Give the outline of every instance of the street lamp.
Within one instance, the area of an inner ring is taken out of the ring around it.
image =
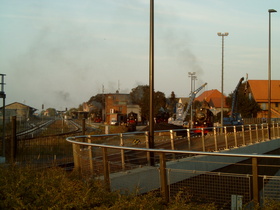
[[[268,10],[269,14],[269,44],[268,67],[268,138],[271,139],[271,134],[270,130],[271,122],[271,13],[273,13],[277,12],[277,11],[273,9],[270,9]]]
[[[149,45],[150,43],[149,50],[149,108],[150,106],[149,115],[149,137],[148,141],[149,145],[149,148],[154,148],[154,0],[150,0],[150,40]],[[150,154],[149,152],[150,158],[150,165],[153,166],[155,165],[154,154],[152,151]]]
[[[221,127],[223,127],[223,116],[224,100],[223,86],[224,74],[224,37],[229,35],[229,33],[227,32],[223,33],[219,32],[217,34],[218,36],[222,36],[222,67],[221,82]]]
[[[2,130],[3,130],[2,133],[2,154],[4,158],[5,156],[5,147],[6,149],[5,142],[6,144],[5,135],[5,111],[6,113],[5,108],[5,101],[6,95],[4,91],[4,84],[5,86],[4,80],[4,76],[7,76],[4,74],[0,74],[1,78],[1,82],[0,83],[1,87],[0,94],[0,98],[3,98],[3,102],[2,115],[2,127],[3,125]]]
[[[191,95],[192,93],[195,89],[195,83],[196,75],[195,77],[196,72],[188,72],[189,76],[191,79]],[[193,119],[193,107],[191,104],[191,109],[190,114],[191,118],[190,119],[191,125],[190,123],[190,128],[193,128],[193,123],[192,125]]]

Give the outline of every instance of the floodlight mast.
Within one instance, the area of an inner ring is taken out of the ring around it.
[[[268,63],[268,114],[267,118],[268,128],[268,138],[271,139],[271,134],[270,130],[271,124],[271,13],[275,13],[278,12],[274,9],[270,9],[268,10],[269,14],[269,45]]]
[[[223,127],[223,117],[224,101],[224,95],[223,90],[224,86],[223,81],[224,83],[224,37],[229,35],[229,33],[227,32],[224,33],[218,32],[217,35],[222,37],[222,67],[221,82],[221,127]]]

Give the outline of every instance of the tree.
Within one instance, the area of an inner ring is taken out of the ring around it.
[[[83,105],[81,103],[78,108],[78,111],[83,111]]]
[[[156,114],[162,109],[164,109],[165,112],[166,110],[166,98],[164,93],[159,91],[158,91],[154,93],[154,97],[155,103],[154,109]]]
[[[261,111],[261,108],[253,98],[250,99],[245,93],[245,83],[244,83],[239,87],[236,99],[236,109],[235,107],[236,112],[241,114],[242,117],[249,118],[256,117],[258,112]],[[230,108],[232,103],[233,97],[233,93],[230,93],[226,100],[226,104],[230,106]]]
[[[91,97],[87,103],[92,103],[97,102],[101,104],[102,104],[103,108],[104,106],[105,101],[104,98],[104,94],[98,94],[96,95]]]
[[[102,107],[106,106],[105,105],[104,94],[98,94],[96,95],[91,97],[87,103],[90,107],[90,109],[89,113],[92,119],[101,120],[102,116]]]
[[[67,116],[72,116],[73,111],[74,112],[77,112],[79,110],[76,108],[71,108],[67,111],[66,115],[67,113]]]
[[[45,111],[47,111],[49,116],[56,116],[56,109],[52,108],[49,108]]]
[[[141,112],[142,118],[147,119],[149,119],[149,86],[147,85],[140,85],[135,88],[132,89],[130,93],[130,96],[133,104],[137,104],[140,106],[141,110]]]
[[[176,99],[176,95],[175,95],[174,91],[172,91],[170,96],[167,100],[168,105],[167,107],[167,111],[168,111],[170,116],[172,116],[175,112],[176,114],[176,104],[178,103],[178,99]]]
[[[149,86],[147,85],[140,85],[135,88],[132,89],[130,93],[130,96],[133,104],[136,104],[140,105],[142,118],[147,119],[149,119],[149,114],[150,110],[149,103]],[[154,117],[160,112],[161,108],[166,109],[166,98],[164,93],[159,91],[155,92],[154,93],[154,108],[155,112],[154,113]]]

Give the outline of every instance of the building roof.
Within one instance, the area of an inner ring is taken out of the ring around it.
[[[211,107],[220,108],[221,106],[221,92],[216,89],[211,90],[205,91],[203,93],[196,98],[194,99],[201,102],[205,100],[207,102],[208,102]],[[225,102],[226,97],[224,95],[224,107],[227,108],[228,106]]]
[[[190,99],[189,97],[182,97],[178,99],[182,101],[180,102],[183,104],[189,103]]]
[[[15,102],[5,105],[5,108],[7,108],[12,105],[14,104],[18,104],[22,106],[28,107],[33,110],[36,111],[37,109],[29,106],[22,103],[16,102]],[[3,107],[0,108],[1,110]]]
[[[267,102],[268,100],[268,80],[248,80],[249,85],[253,96],[256,102]],[[271,80],[271,102],[280,102],[280,80]]]

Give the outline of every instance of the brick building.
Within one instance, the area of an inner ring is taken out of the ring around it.
[[[113,124],[116,122],[122,124],[120,123],[125,123],[127,114],[131,112],[137,113],[138,117],[138,122],[141,121],[141,114],[139,105],[133,105],[131,101],[130,94],[123,94],[118,92],[114,93],[104,94],[105,102],[105,109],[104,113],[105,117],[105,122],[108,124]]]

